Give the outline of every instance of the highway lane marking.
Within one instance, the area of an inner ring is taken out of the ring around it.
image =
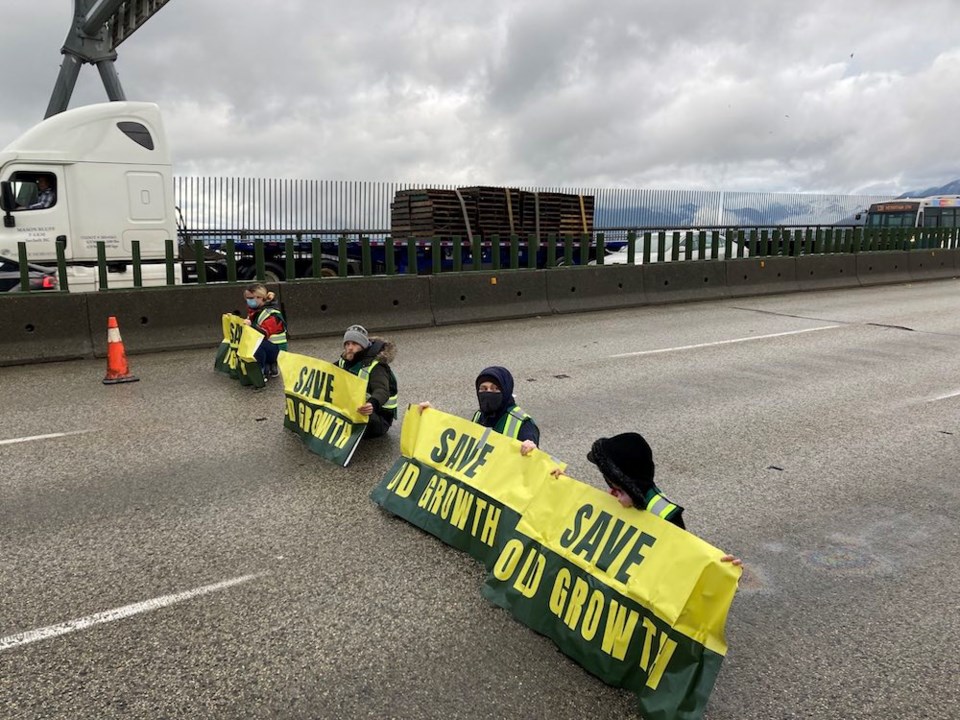
[[[666,348],[616,354],[609,356],[611,358],[633,357],[694,349],[768,339],[813,332],[842,327],[844,325],[830,325],[817,327],[771,334],[731,339],[712,342]]]
[[[163,596],[113,609],[61,623],[0,638],[0,652],[20,646],[85,629],[96,625],[123,619],[138,614],[159,609],[194,598],[254,580],[267,573],[258,573],[245,575],[183,592]]]
[[[932,402],[953,398],[959,396],[960,396],[960,391],[954,392],[932,398],[927,401]]]
[[[0,445],[14,444],[27,442],[64,437],[94,432],[94,430],[78,430],[80,431],[75,431],[60,433],[55,433],[0,440]]]

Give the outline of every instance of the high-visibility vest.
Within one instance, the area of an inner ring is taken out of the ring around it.
[[[533,419],[518,406],[514,405],[503,415],[493,427],[494,430],[504,435],[513,439],[517,439],[523,422]],[[479,423],[482,418],[481,411],[476,411],[473,417],[473,422]]]
[[[665,520],[669,520],[678,510],[683,510],[678,506],[670,501],[657,490],[652,490],[646,498],[646,510]]]
[[[286,324],[282,314],[278,308],[265,308],[255,317],[254,326],[257,330],[270,316],[276,316],[280,323],[282,328],[281,332],[269,336],[267,339],[274,344],[279,345],[286,345],[287,341]]]
[[[397,415],[398,401],[397,384],[395,376],[389,366],[385,365],[390,377],[390,386],[394,393],[388,398],[387,402],[381,405],[381,409],[389,411],[395,419]],[[380,364],[378,360],[375,360],[367,366],[362,366],[355,374],[363,380],[368,381],[373,368]],[[341,357],[338,361],[338,366],[351,372],[354,370],[346,367],[346,361]]]

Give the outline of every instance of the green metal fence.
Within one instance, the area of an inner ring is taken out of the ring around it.
[[[110,277],[119,265],[131,271],[132,280],[123,287],[145,287],[144,268],[163,266],[165,284],[237,282],[322,279],[332,277],[416,274],[486,270],[522,270],[592,264],[598,265],[704,261],[752,257],[820,255],[824,254],[953,249],[960,247],[960,228],[891,228],[869,229],[859,227],[750,228],[734,227],[701,229],[612,229],[589,234],[544,237],[540,242],[529,236],[415,239],[343,234],[336,240],[318,237],[293,236],[272,240],[262,238],[242,239],[253,252],[239,252],[236,238],[226,239],[213,254],[200,238],[182,240],[177,248],[172,238],[166,241],[163,260],[142,261],[140,242],[133,242],[130,262],[108,260],[104,242],[97,242],[96,272],[100,290],[115,289],[118,283]],[[58,291],[70,291],[70,276],[63,243],[56,244],[57,265],[46,273],[56,276]],[[36,278],[27,263],[27,244],[18,242],[21,292],[30,292]],[[281,247],[282,259],[274,253]],[[305,260],[312,260],[304,271]]]

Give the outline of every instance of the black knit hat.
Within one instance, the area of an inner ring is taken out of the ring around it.
[[[641,434],[631,432],[596,440],[587,456],[588,460],[597,465],[609,486],[620,488],[633,500],[635,507],[642,508],[646,506],[645,496],[655,488],[654,479],[655,467],[650,446]]]

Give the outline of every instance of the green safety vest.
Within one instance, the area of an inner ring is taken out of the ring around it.
[[[265,320],[271,316],[276,316],[280,322],[283,329],[280,333],[271,335],[267,339],[274,344],[286,346],[287,340],[286,324],[282,314],[277,308],[265,308],[257,315],[254,325],[257,330]]]
[[[391,387],[394,392],[380,408],[391,413],[394,418],[397,418],[398,399],[398,395],[396,391],[397,385],[396,379],[391,368],[385,365],[390,375]],[[375,360],[367,366],[362,366],[355,374],[363,380],[368,381],[373,368],[379,364],[379,360]],[[351,372],[354,371],[346,367],[346,361],[341,357],[338,361],[338,366]]]
[[[650,495],[646,498],[646,510],[656,515],[662,519],[667,520],[675,514],[680,508],[661,494],[658,489],[650,491]]]
[[[524,420],[533,419],[518,406],[514,405],[499,419],[492,429],[504,435],[513,439],[517,439]],[[473,422],[479,423],[482,418],[481,411],[476,411],[473,417]]]

